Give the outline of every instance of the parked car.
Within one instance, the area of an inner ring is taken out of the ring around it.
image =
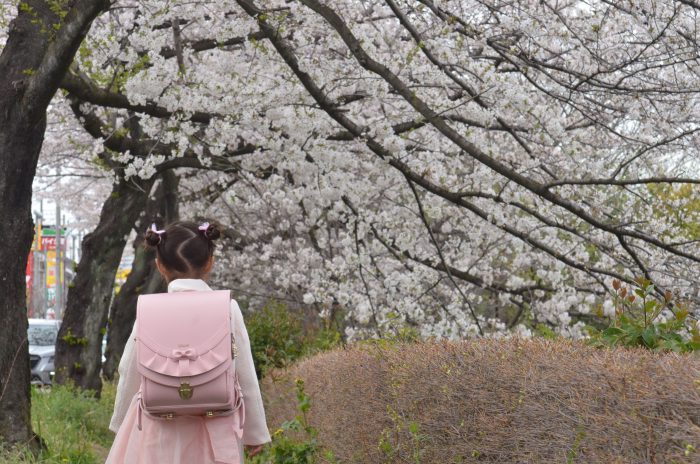
[[[54,365],[55,345],[60,325],[60,321],[55,320],[37,319],[28,319],[29,324],[28,331],[29,352],[31,372],[31,380],[32,384],[43,385],[51,385],[54,372]]]

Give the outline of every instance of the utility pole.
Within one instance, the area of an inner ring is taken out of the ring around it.
[[[55,290],[55,308],[54,308],[57,319],[61,319],[62,313],[62,293],[61,270],[62,266],[61,249],[61,219],[60,202],[58,198],[56,198],[56,209],[55,232]]]
[[[72,233],[68,228],[65,213],[62,217],[62,233],[61,256],[61,276],[60,274],[61,282],[61,300],[63,304],[63,309],[65,310],[67,299],[67,286],[68,284],[66,278],[66,266],[68,261],[69,249],[69,245],[68,240],[69,232]]]
[[[43,274],[41,282],[41,289],[43,297],[42,300],[42,317],[46,317],[48,306],[48,277],[49,273],[48,254],[47,247],[44,247],[42,243],[42,253],[41,253],[43,262],[42,265]],[[43,208],[43,199],[41,199],[40,204],[40,212],[43,218],[44,209]]]
[[[31,299],[32,313],[34,317],[43,316],[43,303],[44,299],[42,278],[43,276],[42,268],[43,264],[42,257],[43,250],[42,243],[42,238],[43,216],[38,212],[34,211],[35,219],[35,245],[32,254],[33,261],[32,274],[32,286]]]

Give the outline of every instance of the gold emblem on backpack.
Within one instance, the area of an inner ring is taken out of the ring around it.
[[[193,391],[193,387],[192,387],[186,382],[182,382],[179,388],[179,395],[181,399],[186,400],[190,399],[192,397]]]

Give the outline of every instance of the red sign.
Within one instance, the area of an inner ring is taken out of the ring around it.
[[[56,250],[56,245],[57,241],[55,236],[42,236],[42,250]],[[62,242],[63,248],[65,251],[66,239],[64,236]]]
[[[33,252],[30,251],[27,262],[26,271],[26,280],[27,290],[30,291],[31,287],[31,283],[33,272]]]
[[[42,236],[42,249],[45,250],[55,250],[56,248],[56,237],[52,236]]]
[[[31,308],[32,290],[33,278],[32,280],[33,270],[33,261],[34,256],[32,251],[30,251],[27,262],[26,271],[26,302],[28,310],[28,315],[30,318],[33,314]]]

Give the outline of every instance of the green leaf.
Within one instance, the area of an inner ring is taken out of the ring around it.
[[[641,337],[647,347],[651,348],[655,348],[657,345],[657,338],[656,329],[654,325],[650,325],[641,333]]]
[[[689,311],[685,308],[679,308],[678,310],[677,308],[675,315],[677,320],[682,322],[686,319],[689,314]]]
[[[678,352],[684,352],[688,350],[682,341],[680,341],[673,339],[668,339],[670,340],[665,340],[661,343],[660,348],[671,351]]]
[[[657,301],[655,300],[650,300],[645,303],[644,308],[645,312],[650,313],[655,309],[657,305]]]
[[[286,431],[287,430],[300,430],[301,426],[301,425],[298,419],[294,419],[287,421],[283,422],[280,428]]]
[[[682,337],[679,334],[675,333],[666,333],[659,336],[664,340],[677,342],[679,343],[683,343],[684,341]]]
[[[305,413],[309,411],[311,406],[310,402],[310,398],[307,396],[305,396],[299,400],[298,408],[300,411]]]
[[[609,337],[610,336],[614,336],[623,334],[624,332],[623,330],[617,327],[609,327],[602,332],[603,336]]]
[[[687,345],[690,351],[700,351],[700,341],[698,341],[692,340],[688,342]]]

